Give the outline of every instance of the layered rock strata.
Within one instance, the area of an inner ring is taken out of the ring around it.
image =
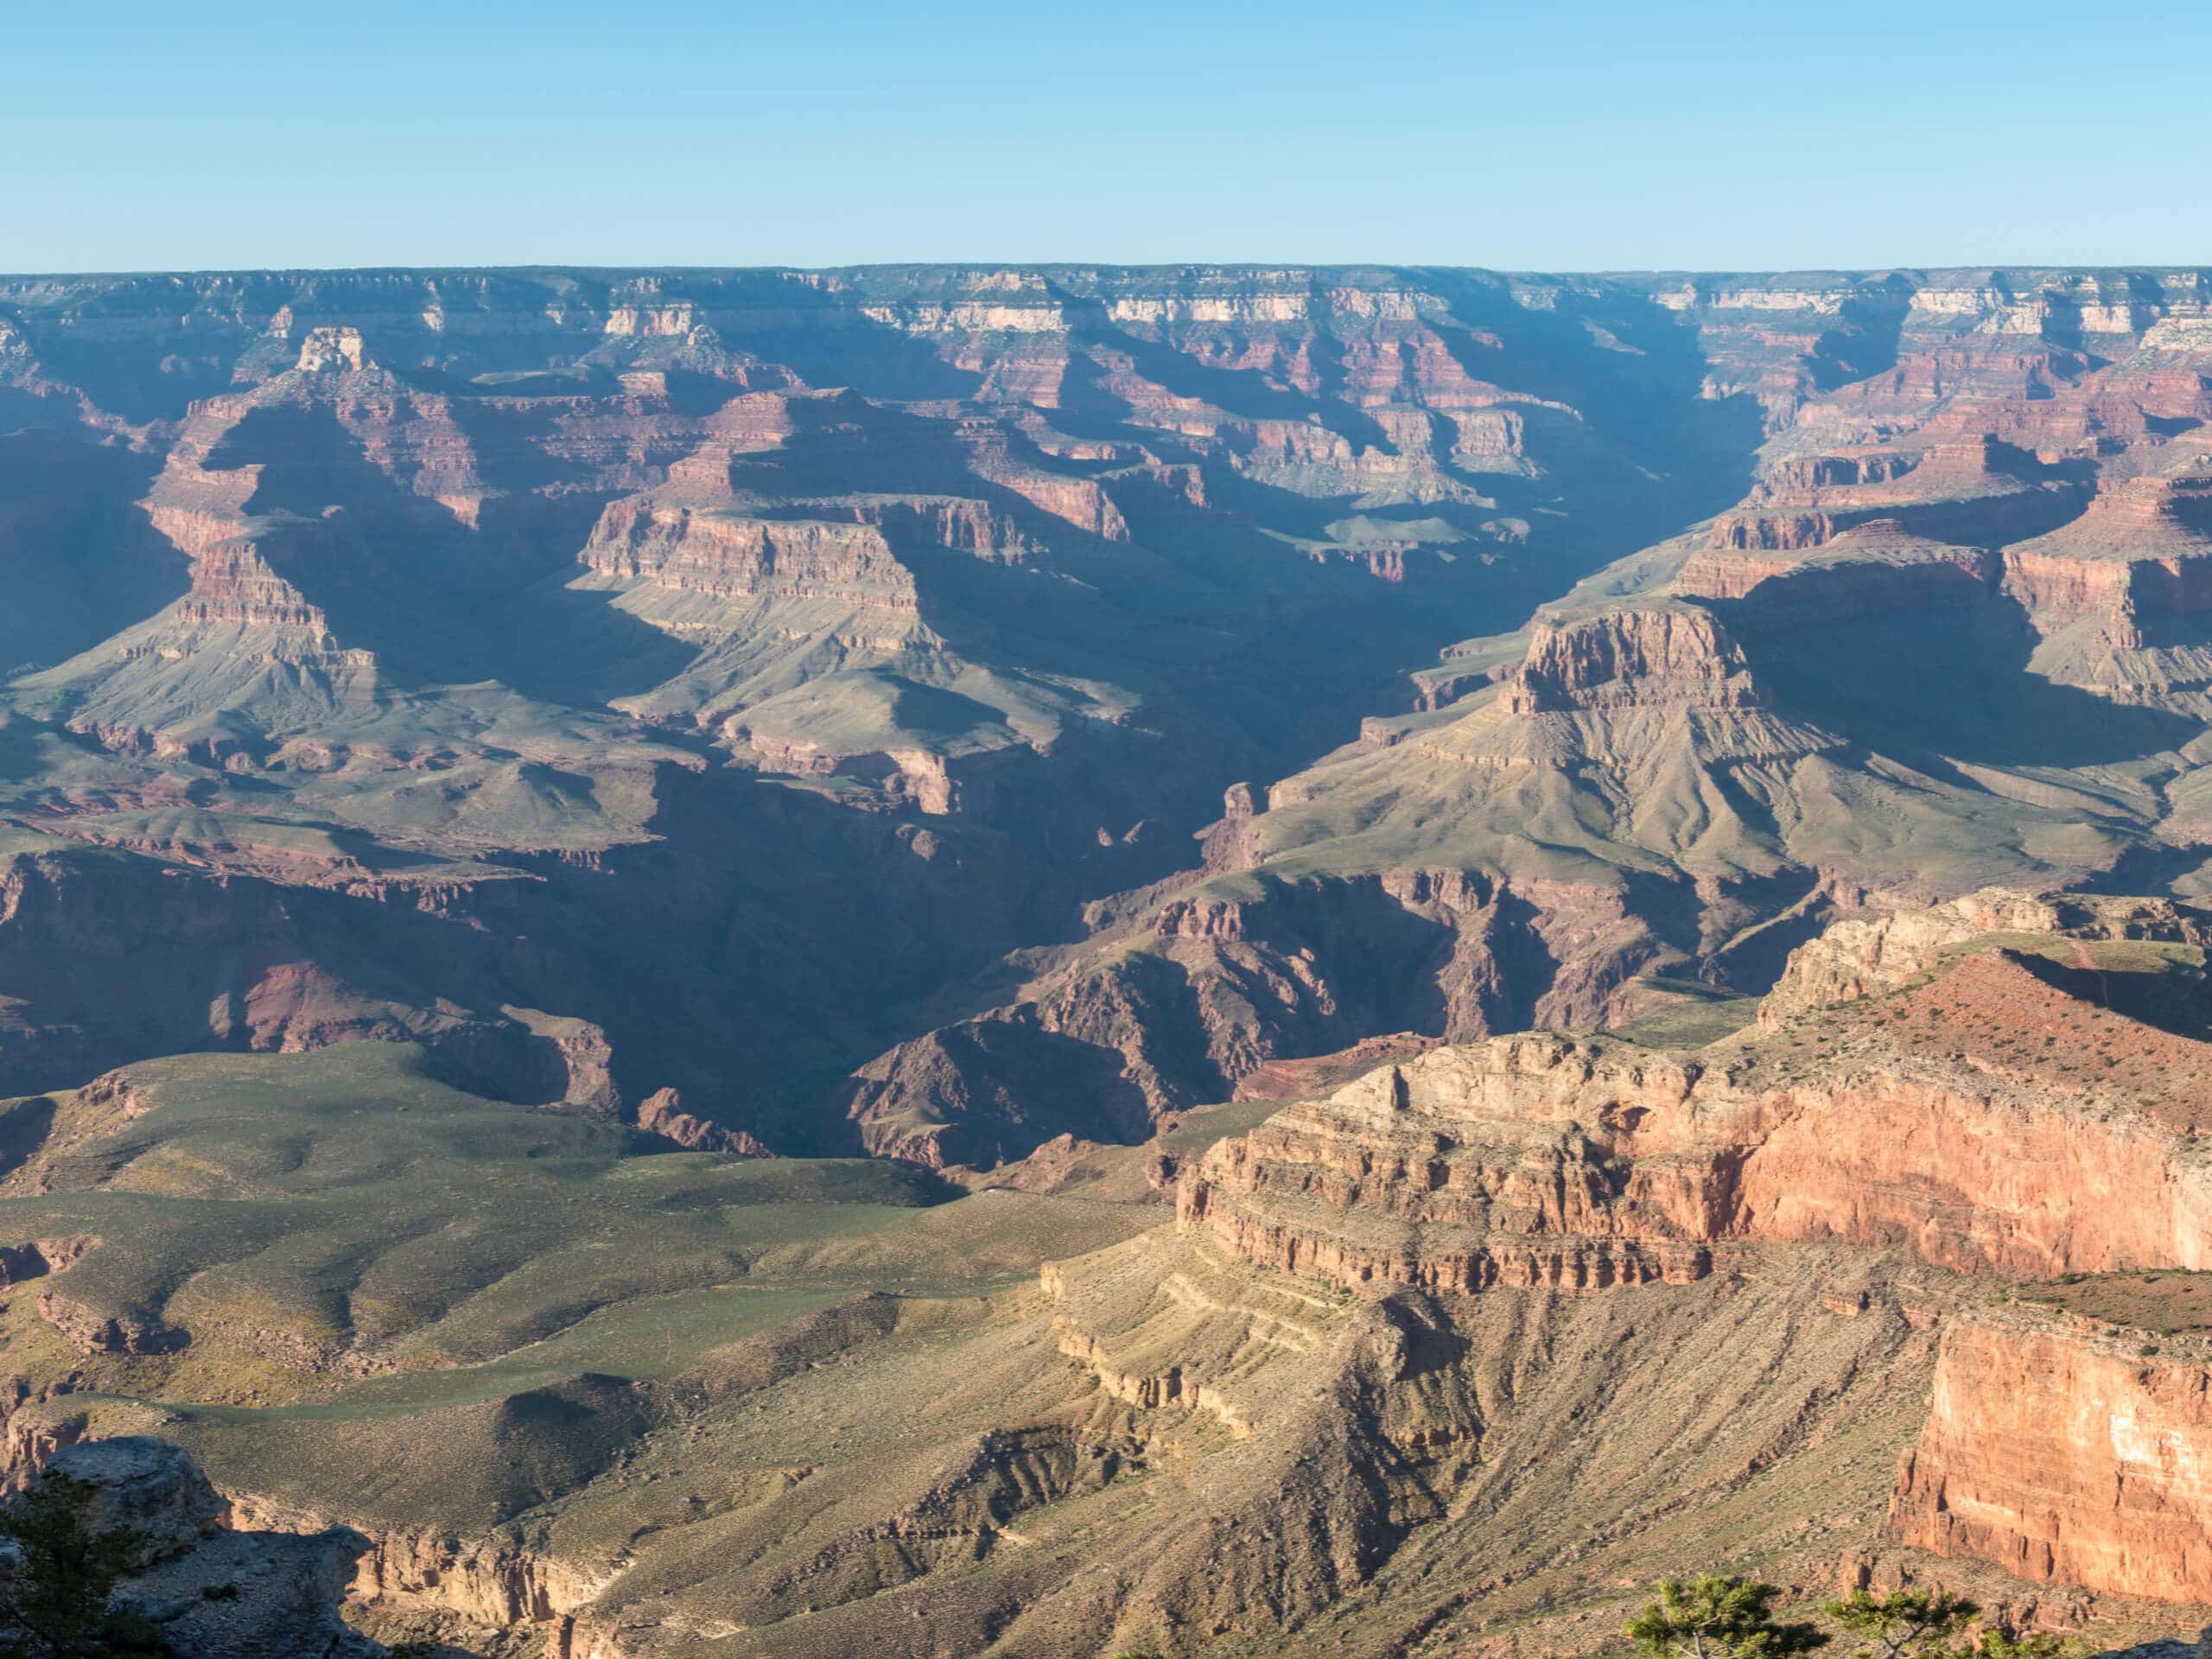
[[[2212,1263],[2212,1174],[2195,1149],[2212,1120],[2202,964],[2212,916],[2169,901],[1988,891],[1936,910],[1842,924],[1798,951],[1754,1027],[1694,1052],[1655,1051],[1613,1039],[1541,1033],[1440,1050],[1382,1067],[1326,1097],[1289,1103],[1256,1128],[1217,1143],[1179,1180],[1179,1226],[1232,1255],[1361,1293],[1601,1292],[1761,1271],[1777,1250],[1816,1245],[1919,1262],[1943,1274],[1925,1317],[1943,1315],[1933,1400],[1924,1428],[1900,1468],[1892,1505],[1894,1535],[1914,1548],[1986,1562],[2026,1579],[2155,1600],[2212,1601],[2212,1554],[2198,1547],[2212,1503],[2212,1363],[2196,1297]],[[2010,1281],[2025,1299],[1990,1303],[1990,1285]]]
[[[2202,1337],[2182,1339],[2038,1314],[2024,1305],[1951,1320],[1944,1332],[1928,1426],[1901,1467],[1892,1516],[1905,1541],[1942,1555],[1980,1559],[2024,1579],[2182,1603],[2212,1604],[2212,1355]]]

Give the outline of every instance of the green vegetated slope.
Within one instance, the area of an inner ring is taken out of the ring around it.
[[[301,1055],[185,1056],[136,1066],[99,1090],[11,1102],[0,1119],[18,1161],[0,1198],[0,1236],[45,1245],[67,1271],[20,1285],[0,1313],[0,1364],[25,1376],[174,1407],[211,1437],[234,1481],[245,1469],[283,1486],[358,1453],[419,1466],[409,1495],[431,1511],[492,1520],[457,1478],[474,1435],[563,1438],[562,1411],[536,1425],[524,1396],[604,1394],[683,1372],[707,1351],[866,1293],[935,1300],[985,1296],[1033,1280],[1040,1259],[1122,1237],[1159,1215],[1118,1205],[1001,1192],[960,1201],[932,1178],[878,1161],[745,1160],[683,1150],[601,1117],[491,1102],[439,1082],[418,1048],[360,1043]],[[630,1401],[614,1419],[633,1433],[649,1408]],[[453,1434],[422,1432],[423,1414],[452,1414]]]
[[[1382,1276],[1357,1289],[1170,1220],[1156,1187],[1232,1137],[1312,1122],[1313,1103],[1246,1101],[1191,1110],[1144,1147],[1055,1143],[1017,1167],[935,1175],[885,1161],[749,1160],[688,1151],[579,1109],[519,1107],[454,1088],[432,1052],[359,1043],[304,1054],[194,1055],[138,1064],[78,1090],[0,1103],[0,1366],[25,1381],[11,1437],[149,1431],[184,1443],[257,1524],[345,1522],[372,1535],[381,1593],[353,1614],[388,1637],[435,1634],[465,1653],[505,1656],[566,1637],[627,1659],[820,1659],[1154,1652],[1205,1659],[1396,1658],[1432,1640],[1598,1653],[1657,1569],[1713,1563],[1817,1586],[1844,1560],[1932,1571],[1883,1530],[1899,1459],[1924,1425],[1943,1319],[1988,1300],[2000,1279],[1934,1267],[1898,1238],[1716,1243],[1710,1271],[1683,1281],[1432,1291],[1402,1275],[1453,1233],[1418,1210],[1468,1194],[1389,1147],[1315,1141],[1314,1181],[1285,1181],[1268,1214],[1371,1250]],[[1654,982],[1636,1027],[1580,1046],[1654,1075],[1694,1065],[1752,1086],[1816,1092],[1852,1066],[1923,1067],[1952,1090],[2004,1071],[2018,1097],[2085,1098],[2109,1114],[2198,1109],[2155,1089],[2206,1031],[2202,948],[2184,939],[2096,936],[2202,928],[2202,916],[2113,901],[2083,935],[1929,922],[1930,944],[1866,957],[1897,971],[1857,1000],[1754,1028],[1746,1001],[1692,984]],[[2200,1323],[2198,1275],[2168,1272],[2017,1286],[2017,1295],[2170,1333]],[[1444,1159],[1512,1159],[1536,1119],[1503,1134],[1409,1100],[1370,1124]],[[1619,1121],[1610,1084],[1572,1104],[1562,1145]],[[2098,1629],[2152,1629],[2159,1612],[2108,1599]],[[1979,1596],[2005,1593],[1994,1568],[1943,1560]]]

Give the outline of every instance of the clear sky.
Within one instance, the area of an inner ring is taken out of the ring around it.
[[[1544,270],[2212,262],[2212,5],[2142,3],[1611,0],[1530,3],[911,1],[899,4],[687,0],[111,0],[0,3],[0,270],[532,263],[741,264],[982,260],[1454,263]]]

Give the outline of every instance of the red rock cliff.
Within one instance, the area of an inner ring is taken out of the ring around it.
[[[1952,1322],[1943,1337],[1928,1426],[1902,1466],[1892,1512],[1904,1541],[1941,1554],[1989,1560],[2023,1578],[2174,1601],[2212,1603],[2212,1372],[2202,1352],[2177,1357],[2081,1325],[1994,1312]]]

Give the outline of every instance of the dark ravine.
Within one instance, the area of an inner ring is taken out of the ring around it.
[[[137,574],[89,589],[70,629],[45,628],[9,696],[0,818],[25,838],[12,881],[69,882],[68,917],[11,900],[0,938],[12,1010],[1,1087],[49,1089],[156,1052],[409,1036],[520,1006],[600,1027],[626,1103],[676,1086],[699,1114],[793,1151],[889,1144],[844,1116],[847,1074],[963,1005],[981,1011],[1024,955],[1080,941],[1087,907],[1190,870],[1230,785],[1289,773],[1407,691],[1402,671],[1471,631],[1507,627],[1564,582],[1727,501],[1758,436],[1749,399],[1712,396],[1699,332],[1637,285],[1431,272],[1192,270],[315,274],[0,281],[18,510],[0,523],[19,587],[115,558]],[[152,1020],[116,1032],[49,966],[58,950],[98,977],[182,984]]]

